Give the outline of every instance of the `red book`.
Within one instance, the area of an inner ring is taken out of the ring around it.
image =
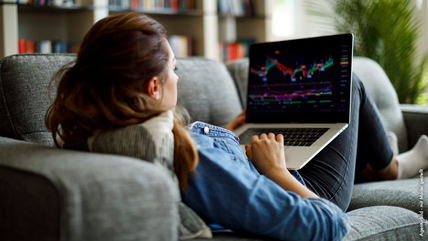
[[[138,9],[138,0],[131,0],[131,9],[134,10]]]
[[[174,11],[177,11],[178,9],[178,0],[170,0],[170,9]]]
[[[21,38],[19,38],[18,41],[18,53],[21,54],[25,53],[25,39]]]
[[[35,51],[35,42],[33,41],[26,41],[25,44],[25,53],[34,53]]]
[[[228,61],[230,61],[234,60],[238,58],[238,43],[232,43],[228,45]]]

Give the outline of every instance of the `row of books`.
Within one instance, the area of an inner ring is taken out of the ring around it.
[[[73,45],[70,41],[64,40],[55,40],[57,41],[45,40],[41,41],[27,40],[20,38],[18,41],[18,52],[19,54],[26,53],[77,53],[78,47],[77,45]]]
[[[83,5],[91,5],[93,1],[89,0],[16,0],[16,3],[20,4],[35,5],[54,6],[64,6]]]
[[[242,58],[247,57],[248,57],[249,46],[256,41],[253,39],[244,39],[236,42],[231,43],[227,43],[219,42],[220,55],[220,59],[225,62],[231,61]]]
[[[253,2],[250,0],[218,0],[218,13],[220,14],[236,16],[253,16],[254,14]]]
[[[193,45],[192,38],[188,37],[189,36],[177,35],[170,35],[168,39],[171,47],[176,57],[187,57],[192,56],[194,55],[193,50]]]
[[[203,9],[202,8],[201,4],[203,0],[109,0],[109,7],[114,9],[115,8],[135,10],[162,11],[185,12],[191,10]],[[236,16],[254,16],[253,0],[218,0],[218,13],[220,14]],[[16,0],[16,3],[21,4],[36,5],[59,6],[88,5],[92,5],[92,0]]]
[[[78,49],[78,45],[73,45],[70,41],[64,40],[58,40],[54,41],[48,40],[41,41],[27,40],[20,38],[18,41],[18,54],[27,53],[77,53]],[[248,57],[249,46],[256,41],[253,39],[245,39],[237,42],[229,43],[219,43],[220,55],[220,59],[225,62],[246,57]],[[180,35],[171,35],[168,40],[173,51],[176,57],[186,57],[193,56],[193,42],[191,37]]]
[[[160,11],[171,11],[178,12],[176,11],[185,12],[191,10],[201,9],[197,2],[202,0],[109,0],[109,7],[114,9],[115,8],[126,9],[137,10]]]

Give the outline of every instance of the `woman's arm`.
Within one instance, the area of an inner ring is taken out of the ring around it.
[[[293,177],[286,167],[286,162],[284,152],[284,140],[282,135],[280,134],[276,136],[271,132],[269,135],[263,134],[260,137],[256,136],[252,136],[252,145],[246,145],[247,155],[260,174],[264,175],[273,181],[285,190],[294,192],[303,198],[312,197],[319,197],[303,185]]]
[[[233,132],[238,128],[245,124],[246,114],[246,109],[244,109],[236,118],[226,125],[225,124],[224,128],[229,130]]]
[[[247,232],[287,240],[341,240],[349,228],[349,220],[344,212],[334,204],[324,198],[302,198],[294,192],[286,191],[274,182],[263,175],[257,175],[239,161],[232,158],[230,154],[215,147],[215,143],[212,138],[205,136],[198,136],[196,142],[198,146],[199,163],[196,169],[198,176],[190,175],[188,188],[182,193],[183,201],[187,204],[204,219],[233,230]]]

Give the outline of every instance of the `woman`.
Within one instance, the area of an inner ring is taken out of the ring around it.
[[[184,128],[180,117],[174,113],[177,101],[177,85],[178,77],[175,72],[175,57],[167,41],[163,26],[146,16],[135,13],[130,13],[108,17],[97,22],[85,36],[75,63],[63,67],[52,80],[57,80],[57,97],[46,113],[45,121],[58,147],[71,148],[78,146],[86,150],[97,148],[108,151],[109,147],[101,145],[97,147],[93,144],[105,138],[103,134],[145,125],[162,136],[162,143],[169,143],[167,138],[173,138],[173,147],[159,151],[168,167],[168,160],[173,161],[173,169],[178,181],[183,201],[205,220],[238,231],[244,231],[276,238],[291,240],[341,240],[351,224],[344,213],[350,201],[355,174],[362,178],[381,180],[395,179],[405,166],[409,173],[424,167],[428,161],[425,156],[410,168],[406,165],[409,159],[394,156],[385,134],[376,108],[358,78],[354,75],[352,109],[352,120],[348,128],[299,172],[287,170],[283,149],[283,136],[268,133],[252,137],[252,144],[245,147],[250,161],[244,157],[234,134],[229,130],[197,121]],[[232,130],[243,124],[246,115],[242,114],[225,127]],[[417,144],[425,148],[425,138]],[[120,141],[139,142],[139,138]],[[137,150],[133,156],[140,157]],[[141,147],[143,142],[135,145]]]

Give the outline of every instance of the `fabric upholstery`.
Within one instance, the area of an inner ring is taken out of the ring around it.
[[[381,115],[381,118],[386,130],[394,132],[397,135],[399,148],[400,152],[408,151],[407,132],[403,117],[396,92],[384,70],[375,61],[365,57],[355,57],[354,59],[353,70],[362,81],[366,89],[376,104]]]
[[[400,152],[408,150],[407,139],[407,133],[406,128],[399,104],[397,95],[393,87],[383,69],[373,60],[363,57],[354,57],[353,70],[362,81],[371,96],[374,100],[379,110],[386,130],[396,133],[398,139]],[[225,64],[226,65],[232,76],[239,91],[242,106],[246,106],[246,99],[248,68],[248,59],[239,59]],[[388,96],[388,99],[383,97]]]
[[[247,84],[248,68],[249,64],[248,59],[239,59],[241,60],[237,60],[230,62],[226,63],[226,66],[231,75],[234,80],[240,98],[241,104],[241,105],[244,109],[246,106],[246,102]]]
[[[419,138],[422,134],[428,135],[428,106],[405,104],[400,105],[402,111],[408,133],[408,146],[413,147],[416,143]]]
[[[60,210],[61,202],[59,194],[51,181],[42,175],[28,171],[8,167],[0,164],[0,197],[0,234],[1,240],[30,240],[35,237],[42,241],[59,240],[61,229]]]
[[[352,226],[343,240],[343,241],[360,240],[378,240],[399,241],[404,240],[408,241],[417,240],[425,240],[427,233],[421,233],[424,235],[420,237],[421,231],[420,233],[421,227],[426,232],[428,224],[425,220],[420,220],[420,216],[417,214],[405,209],[397,207],[381,206],[374,206],[346,213],[352,222]]]
[[[8,56],[0,61],[0,136],[8,137],[49,146],[51,146],[53,142],[51,135],[47,131],[44,124],[44,115],[50,103],[47,93],[47,88],[53,75],[65,64],[74,60],[75,55],[61,54],[24,54]]]
[[[351,228],[342,241],[367,240],[389,241],[414,240],[425,240],[427,233],[423,233],[423,237],[420,236],[420,226],[421,222],[419,215],[403,208],[384,206],[373,206],[349,212],[347,214],[352,224]],[[221,240],[224,241],[256,241],[277,240],[263,237],[259,237],[252,235],[237,233],[230,231],[220,231],[216,232],[213,232],[213,241]],[[428,230],[428,223],[426,221],[422,223],[424,231]],[[203,239],[198,239],[194,241],[203,241]]]
[[[411,179],[387,181],[376,182],[356,184],[354,187],[352,199],[347,211],[350,211],[365,207],[385,205],[405,208],[416,213],[423,211],[424,218],[428,218],[428,195],[425,194],[428,193],[428,170],[422,174],[423,182],[421,182],[420,176]],[[420,200],[421,189],[422,190],[423,200]],[[420,201],[424,202],[423,207],[420,207]]]
[[[202,58],[178,58],[176,65],[178,69],[177,74],[179,78],[178,83],[178,105],[184,106],[188,111],[193,121],[200,121],[220,126],[224,126],[235,118],[242,110],[234,83],[229,73],[223,64],[219,62]]]
[[[178,214],[177,205],[174,196],[176,186],[172,182],[167,172],[150,163],[131,158],[112,155],[106,155],[64,150],[37,145],[7,138],[0,137],[0,197],[0,233],[4,240],[32,240],[42,232],[46,232],[41,240],[68,240],[72,241],[89,240],[97,241],[120,240],[177,240]]]

